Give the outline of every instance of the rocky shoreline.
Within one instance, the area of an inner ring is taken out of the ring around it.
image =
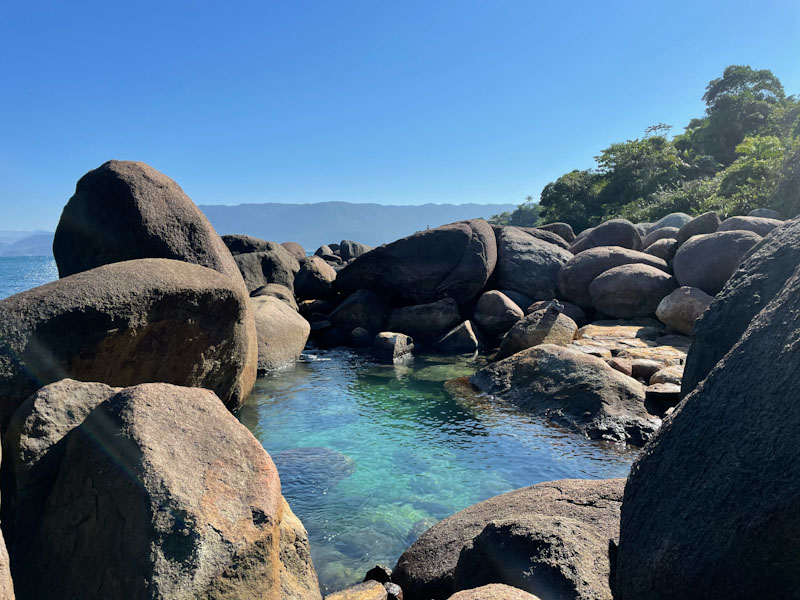
[[[282,496],[278,471],[263,447],[232,414],[248,398],[257,376],[296,362],[306,345],[362,347],[381,363],[411,361],[415,351],[487,355],[489,363],[469,379],[448,386],[464,393],[484,393],[593,440],[644,447],[627,480],[568,480],[538,484],[481,502],[436,524],[404,553],[394,570],[376,568],[361,585],[329,597],[397,599],[542,598],[793,597],[800,585],[793,509],[796,412],[790,399],[796,376],[797,274],[800,222],[766,216],[668,215],[654,224],[637,224],[615,218],[576,236],[568,224],[555,223],[538,228],[498,227],[477,219],[432,228],[375,249],[349,240],[321,246],[311,257],[297,243],[266,241],[240,235],[220,237],[177,183],[143,163],[111,161],[81,177],[56,229],[54,252],[61,279],[0,301],[0,420],[2,428],[2,531],[7,552],[0,552],[0,598],[322,598],[305,530]]]

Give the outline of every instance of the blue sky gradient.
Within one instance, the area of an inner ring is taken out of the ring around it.
[[[443,203],[519,203],[568,170],[592,166],[593,156],[610,143],[640,136],[648,125],[666,121],[679,133],[691,118],[703,114],[703,88],[730,63],[773,69],[790,93],[800,93],[800,1],[783,1],[551,3],[509,0],[218,2],[198,0],[155,3],[36,1],[3,3],[0,9],[0,182],[0,229],[53,229],[78,177],[110,158],[143,160],[177,180],[197,204],[342,201],[396,204]]]

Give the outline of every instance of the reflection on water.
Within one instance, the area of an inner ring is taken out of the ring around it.
[[[43,284],[58,279],[58,273],[54,257],[24,256],[22,257],[0,257],[0,299]]]
[[[480,366],[467,358],[417,357],[413,364],[400,367],[375,365],[353,350],[315,351],[316,356],[290,370],[259,379],[253,395],[239,416],[275,459],[281,475],[283,493],[309,532],[313,556],[325,593],[362,581],[365,571],[378,562],[392,567],[403,550],[435,522],[482,499],[534,483],[564,478],[602,478],[626,476],[634,456],[630,451],[600,446],[485,398],[446,394],[443,382],[471,374]],[[448,385],[449,390],[459,390],[459,385]]]

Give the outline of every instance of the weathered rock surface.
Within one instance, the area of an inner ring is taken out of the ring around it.
[[[758,208],[749,212],[747,216],[752,217],[757,217],[768,218],[772,219],[783,220],[783,216],[777,211],[771,209],[765,208]]]
[[[537,239],[543,241],[553,244],[563,249],[568,250],[570,246],[561,236],[553,232],[536,227],[514,226],[516,228]],[[493,227],[497,236],[498,231],[506,227],[493,226]]]
[[[553,232],[557,234],[569,244],[571,244],[575,239],[575,235],[573,229],[569,224],[560,222],[555,222],[536,227],[542,230]]]
[[[64,277],[107,264],[142,258],[165,258],[179,260],[207,267],[239,280],[238,271],[230,253],[207,219],[175,181],[144,163],[112,160],[85,174],[76,184],[76,191],[63,210],[55,235],[53,250],[60,276]]]
[[[735,216],[729,218],[722,222],[717,231],[733,231],[738,230],[751,231],[763,237],[767,235],[775,228],[783,224],[783,221],[777,219],[747,216]]]
[[[387,600],[387,591],[383,584],[371,580],[356,585],[341,591],[325,596],[325,600]]]
[[[0,532],[0,600],[15,600],[14,586],[11,575],[9,558],[2,532]]]
[[[242,287],[231,278],[201,266],[166,259],[142,259],[107,265],[59,280],[0,301],[0,422],[6,423],[15,409],[31,394],[44,385],[68,377],[122,387],[144,382],[157,381],[213,389],[231,409],[240,406],[250,393],[256,377],[257,343],[247,298]]]
[[[577,237],[571,247],[571,251],[576,254],[592,248],[604,246],[616,246],[637,251],[642,250],[642,240],[636,228],[631,222],[624,219],[612,219],[603,223],[592,229],[585,235]]]
[[[649,231],[651,232],[666,227],[674,227],[679,228],[688,222],[692,220],[691,216],[685,213],[679,212],[668,214],[652,224]]]
[[[570,344],[578,328],[577,324],[558,308],[554,308],[551,306],[529,314],[519,320],[505,335],[496,356],[496,360],[501,360],[521,351],[542,344],[552,344],[564,346]]]
[[[674,239],[679,230],[675,227],[664,227],[655,230],[645,236],[642,241],[643,247],[645,250],[657,241],[664,239]]]
[[[596,277],[589,287],[590,298],[593,306],[605,314],[615,318],[629,319],[649,316],[655,313],[662,299],[678,286],[674,278],[661,269],[643,264],[629,264],[612,268]]]
[[[608,246],[589,249],[584,251],[570,259],[561,269],[558,275],[558,287],[561,293],[566,299],[582,308],[588,308],[592,306],[589,289],[590,285],[595,278],[609,269],[623,265],[632,264],[640,264],[649,265],[667,271],[667,265],[665,261],[645,253],[619,247]]]
[[[291,307],[296,311],[299,311],[299,307],[291,290],[285,286],[280,284],[270,283],[262,287],[258,288],[251,293],[251,297],[269,296],[277,298]]]
[[[524,314],[523,310],[514,302],[503,293],[497,290],[490,290],[481,295],[477,302],[474,314],[475,322],[483,333],[488,336],[494,336],[501,335],[508,331]]]
[[[282,246],[274,242],[264,242],[265,246],[262,250],[249,253],[237,254],[234,259],[249,293],[270,283],[282,285],[293,291],[295,276],[300,269],[300,263]]]
[[[697,288],[684,286],[673,291],[661,301],[656,310],[656,315],[664,324],[685,335],[691,336],[696,321],[713,301],[713,297]]]
[[[715,233],[694,236],[681,246],[676,253],[673,264],[675,276],[681,286],[696,287],[713,296],[719,292],[734,272],[745,254],[763,238],[752,232],[751,231],[719,231]]]
[[[688,355],[682,387],[684,395],[694,389],[739,340],[754,318],[775,296],[782,288],[800,262],[800,219],[796,218],[789,221],[753,248],[709,308],[696,323],[693,335],[693,343]]]
[[[291,241],[283,242],[281,244],[296,260],[300,261],[306,259],[306,252],[304,248],[299,243]]]
[[[349,296],[335,309],[330,314],[330,321],[336,326],[347,331],[351,331],[357,327],[362,327],[374,335],[383,329],[389,313],[389,306],[382,297],[368,290],[358,290]]]
[[[340,272],[337,285],[342,292],[348,294],[361,289],[368,289],[399,302],[410,304],[424,304],[446,297],[452,297],[460,304],[471,301],[479,295],[494,270],[497,258],[497,251],[494,233],[490,225],[481,219],[455,223],[420,232],[375,249],[358,258]]]
[[[371,246],[350,240],[343,240],[339,246],[339,256],[345,261],[347,261],[358,257],[372,250]]]
[[[267,296],[258,296],[250,299],[256,323],[258,346],[258,372],[262,374],[288,366],[296,362],[305,346],[310,333],[310,323],[284,302],[275,297]]]
[[[515,290],[504,288],[504,289],[497,290],[504,294],[523,311],[534,302],[530,297]]]
[[[391,364],[408,360],[413,357],[414,343],[411,337],[402,333],[388,332],[380,332],[375,338],[372,345],[371,353],[373,358],[380,363]]]
[[[342,480],[352,475],[357,468],[352,458],[340,452],[324,447],[299,447],[289,449],[276,453],[272,457],[281,477],[283,484],[295,489],[303,490],[303,494],[314,495],[326,494],[333,487]]]
[[[643,405],[645,394],[643,385],[613,369],[601,359],[584,353],[574,348],[547,344],[530,348],[483,368],[470,379],[471,383],[485,392],[501,398],[523,409],[593,438],[643,445],[659,427],[661,421],[647,412]]]
[[[678,245],[682,244],[695,235],[707,234],[716,232],[721,222],[718,214],[714,211],[710,211],[702,214],[683,225],[675,236]]]
[[[242,234],[230,234],[221,236],[223,241],[233,256],[260,251],[268,248],[268,244],[265,240]]]
[[[281,600],[321,600],[322,596],[316,571],[313,564],[310,553],[310,546],[307,532],[301,521],[295,516],[286,500],[282,498],[282,513],[279,530],[280,541],[279,545],[280,567]]]
[[[436,343],[436,348],[438,352],[446,354],[464,354],[476,352],[480,348],[480,343],[474,327],[471,321],[467,320],[454,328],[439,339]]]
[[[392,577],[403,589],[407,600],[447,599],[456,591],[492,583],[508,584],[544,598],[611,599],[609,545],[618,538],[619,515],[624,479],[607,480],[564,480],[539,484],[488,499],[443,520],[426,532],[400,557]]]
[[[515,290],[534,300],[550,299],[557,295],[557,279],[560,268],[572,258],[572,254],[566,249],[554,244],[532,236],[529,232],[515,227],[501,227],[496,231],[497,247],[497,266],[495,271],[494,280],[498,288]]]
[[[680,385],[683,377],[684,369],[684,365],[675,365],[673,366],[664,367],[652,375],[649,381],[650,385],[661,383],[671,383]]]
[[[569,302],[561,300],[558,301],[561,306],[561,312],[570,317],[580,328],[588,323],[586,313],[579,307]],[[538,301],[527,306],[524,313],[528,314],[547,308],[553,300],[549,300],[547,301]]]
[[[86,598],[89,589],[94,597],[127,598],[281,598],[280,526],[282,504],[277,470],[259,442],[227,411],[212,391],[161,384],[144,384],[121,391],[97,407],[67,438],[58,478],[46,506],[32,552],[36,559],[26,584],[31,586],[31,598]]]
[[[450,330],[462,321],[456,302],[453,298],[448,297],[434,302],[395,309],[389,315],[387,327],[391,330],[407,334],[416,339],[423,339],[437,338]]]
[[[772,259],[763,263],[751,262],[738,277],[740,284],[728,287],[727,303],[746,300],[759,282],[763,291],[780,288],[757,302],[766,302],[742,336],[693,393],[686,397],[633,465],[625,490],[617,565],[617,596],[622,599],[727,598],[794,598],[800,588],[800,517],[795,504],[800,492],[800,463],[797,459],[797,438],[800,416],[792,399],[800,383],[797,315],[800,311],[800,275],[796,263],[783,264],[795,249],[790,246],[797,236],[795,223],[794,234],[784,238],[785,245],[772,246]],[[764,250],[777,240],[768,238],[759,250]],[[740,295],[749,282],[748,296]],[[720,414],[720,401],[724,406],[724,419]],[[708,311],[714,313],[716,301]]]
[[[294,279],[294,290],[297,297],[302,300],[321,299],[330,299],[335,295],[334,282],[337,278],[337,272],[321,258],[316,255],[305,259]]]
[[[676,240],[673,238],[664,238],[666,239],[661,239],[648,246],[644,251],[646,253],[666,261],[670,260],[676,250],[678,245]]]
[[[460,591],[450,597],[449,600],[539,600],[538,597],[517,588],[502,584],[489,584],[473,589]]]

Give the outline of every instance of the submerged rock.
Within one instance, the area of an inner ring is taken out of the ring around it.
[[[232,279],[205,267],[173,260],[142,259],[106,265],[59,280],[0,301],[0,422],[7,423],[12,413],[25,399],[42,386],[65,377],[101,382],[120,387],[151,381],[160,381],[189,386],[206,387],[215,391],[227,406],[235,408],[243,403],[252,389],[256,374],[257,356],[250,356],[250,348],[258,352],[248,299]]]
[[[393,580],[402,587],[407,600],[446,599],[457,591],[493,583],[504,583],[546,598],[611,599],[609,546],[618,536],[620,506],[624,479],[610,480],[564,480],[539,484],[488,499],[441,521],[424,534],[400,558],[393,572]]]
[[[603,360],[570,347],[545,344],[528,349],[483,368],[470,379],[471,383],[486,392],[518,406],[534,415],[538,415],[592,438],[639,445],[643,445],[659,427],[660,419],[648,413],[643,406],[645,391],[643,385],[613,369]]]
[[[284,486],[302,489],[303,493],[314,494],[325,493],[340,481],[352,475],[355,471],[356,465],[352,458],[332,449],[321,447],[298,447],[276,453],[272,458],[277,468]]]

